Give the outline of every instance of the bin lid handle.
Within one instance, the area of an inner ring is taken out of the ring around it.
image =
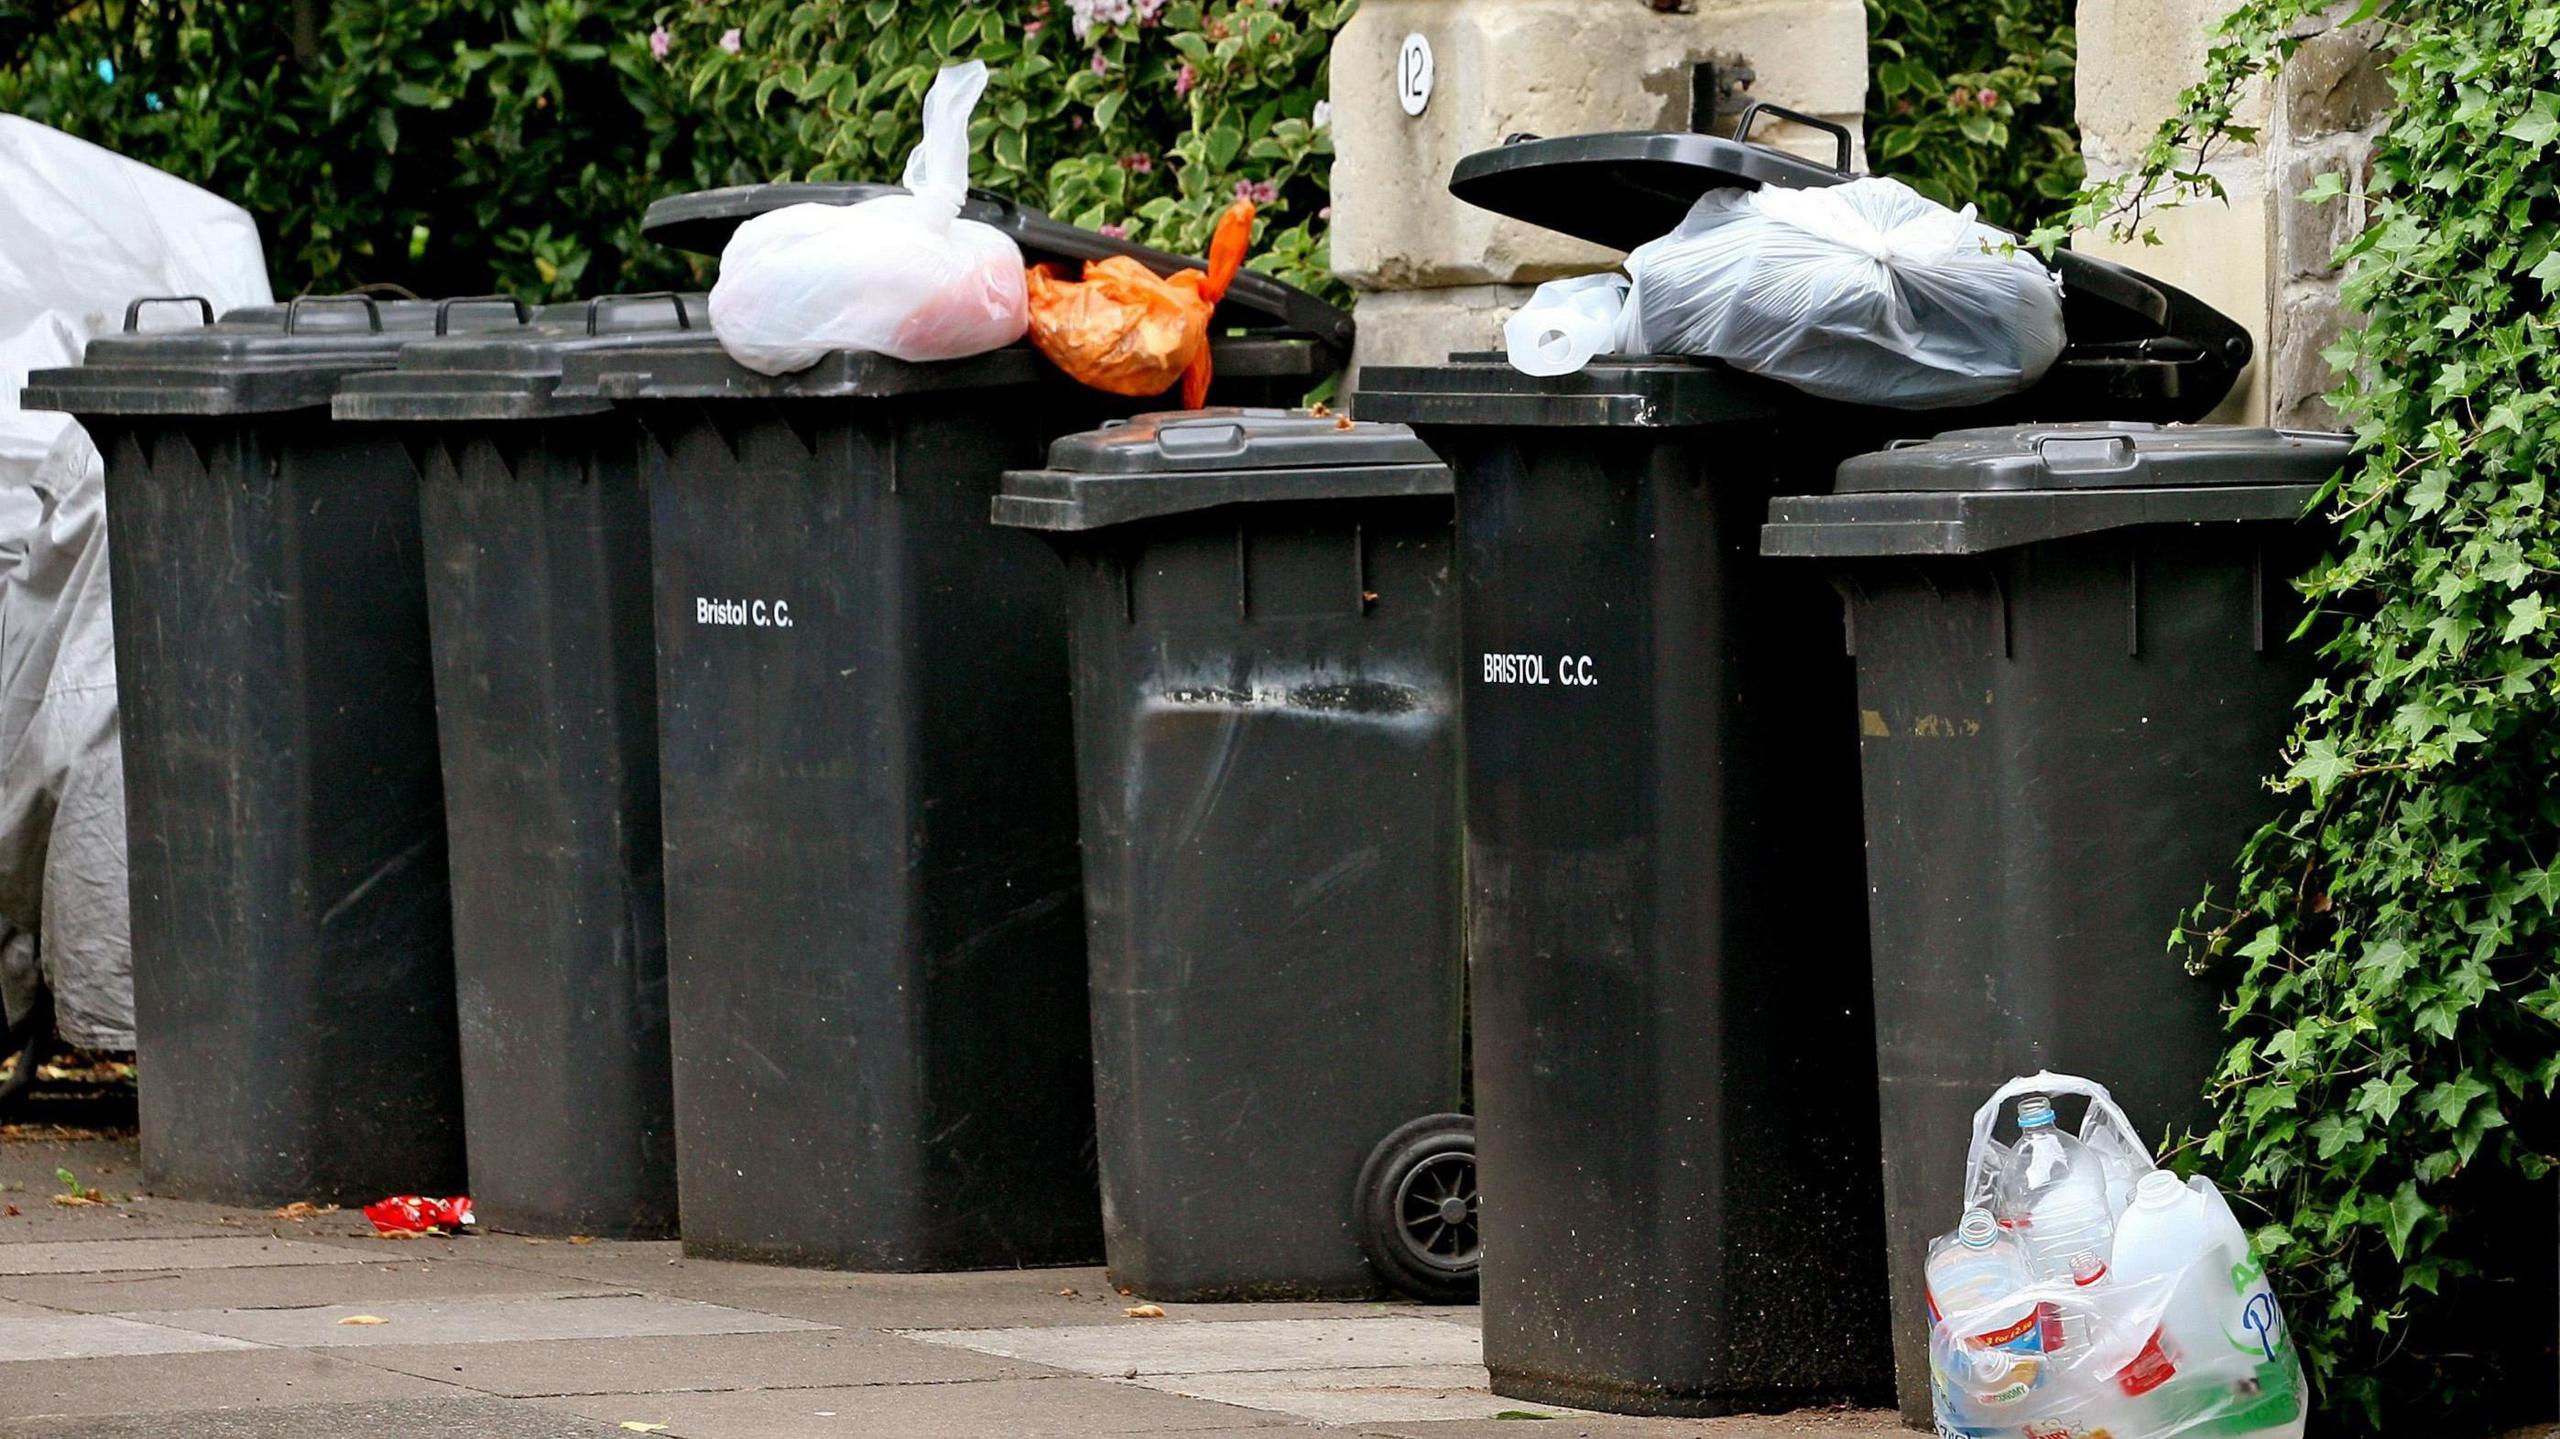
[[[507,293],[447,298],[439,302],[435,312],[433,333],[440,338],[449,334],[450,313],[457,307],[480,304],[507,304],[512,307],[517,325],[521,326],[530,322],[532,312],[522,299]]]
[[[124,319],[123,330],[128,333],[137,332],[139,314],[144,306],[154,304],[192,304],[199,307],[202,325],[209,326],[214,323],[214,310],[208,298],[198,295],[179,296],[150,296],[134,298],[128,305]]]
[[[605,307],[614,303],[662,300],[670,302],[674,308],[679,330],[691,330],[690,310],[681,295],[672,291],[653,291],[599,296],[588,300],[585,311],[585,333],[590,336],[598,335],[600,320]]]
[[[2035,444],[2037,455],[2048,471],[2058,474],[2115,472],[2132,469],[2138,461],[2137,447],[2132,436],[2121,434],[2096,436],[2055,434],[2038,437]]]
[[[1755,100],[1742,110],[1734,125],[1732,137],[1737,143],[1748,143],[1753,125],[1762,114],[1772,115],[1790,122],[1830,134],[1835,139],[1836,149],[1835,171],[1844,176],[1851,175],[1854,141],[1851,132],[1841,124],[1783,106]]]
[[[350,303],[359,304],[365,309],[370,333],[381,333],[382,327],[379,305],[370,295],[349,293],[333,295],[300,295],[289,301],[285,318],[284,332],[289,335],[298,332],[300,314],[306,305],[343,304]]]

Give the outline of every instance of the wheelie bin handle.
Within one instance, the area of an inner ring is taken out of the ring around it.
[[[598,335],[600,320],[606,306],[612,303],[652,300],[665,300],[673,304],[680,330],[690,330],[691,326],[689,309],[681,295],[671,291],[654,291],[599,296],[588,300],[585,311],[585,333],[590,336]]]
[[[531,314],[529,307],[518,297],[505,294],[482,295],[448,298],[438,303],[435,314],[433,333],[440,338],[448,334],[450,313],[458,306],[503,303],[512,306],[517,324],[521,326],[530,322]]]
[[[206,297],[195,295],[181,296],[154,296],[138,297],[129,303],[125,316],[123,328],[126,333],[137,332],[139,313],[145,305],[160,303],[192,303],[200,308],[202,325],[211,326],[214,322],[214,309]]]
[[[1830,134],[1835,139],[1837,152],[1834,169],[1843,176],[1852,175],[1853,138],[1850,131],[1843,125],[1783,106],[1755,100],[1742,110],[1733,127],[1732,138],[1738,143],[1748,143],[1753,123],[1763,114],[1773,115],[1790,122]]]
[[[362,305],[366,313],[370,333],[381,333],[382,327],[379,306],[373,297],[360,294],[340,294],[336,295],[298,295],[288,302],[284,328],[286,335],[298,332],[299,317],[305,306],[333,303],[352,303]]]

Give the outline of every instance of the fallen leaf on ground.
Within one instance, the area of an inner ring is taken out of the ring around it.
[[[21,1213],[20,1209],[14,1204],[5,1205],[5,1213],[6,1217],[20,1217]]]
[[[567,1242],[572,1245],[587,1245],[595,1242],[593,1235],[574,1234],[567,1237]]]
[[[341,1326],[377,1326],[387,1324],[388,1320],[379,1316],[359,1314],[345,1317],[335,1322]]]
[[[636,1421],[622,1421],[619,1427],[624,1430],[646,1434],[664,1431],[668,1425]]]
[[[1166,1317],[1166,1312],[1161,1306],[1153,1304],[1142,1304],[1126,1308],[1124,1312],[1127,1317],[1135,1319],[1156,1319]]]
[[[315,1217],[338,1212],[338,1205],[316,1205],[306,1201],[296,1201],[272,1211],[272,1217],[299,1222]]]
[[[52,1201],[56,1206],[71,1207],[81,1207],[98,1206],[104,1203],[95,1190],[82,1194],[57,1194],[52,1197]]]
[[[385,1241],[402,1241],[421,1240],[431,1237],[442,1237],[442,1231],[436,1230],[424,1231],[400,1231],[376,1232],[370,1237]]]
[[[1056,1294],[1060,1297],[1078,1297],[1078,1290],[1072,1287],[1061,1288]]]

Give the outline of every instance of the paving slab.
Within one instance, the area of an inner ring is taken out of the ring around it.
[[[226,1351],[70,1360],[0,1369],[0,1419],[155,1413],[223,1407],[264,1407],[406,1398],[460,1397],[451,1386],[318,1352],[242,1347]]]
[[[363,1363],[513,1398],[949,1382],[1044,1377],[1051,1373],[1040,1366],[931,1345],[870,1331],[818,1330],[801,1332],[564,1341],[541,1344],[386,1345],[364,1350]]]
[[[426,1439],[634,1439],[614,1425],[505,1400],[464,1398],[460,1399],[395,1399],[342,1404],[304,1404],[256,1408],[205,1409],[80,1419],[77,1439],[308,1439]],[[59,1420],[0,1420],[0,1439],[65,1439]]]
[[[1542,1423],[1513,1420],[1409,1421],[1364,1424],[1356,1431],[1365,1439],[1909,1439],[1913,1432],[1903,1429],[1890,1411],[1819,1411],[1777,1416],[1736,1416],[1712,1419],[1671,1419],[1589,1414],[1508,1400],[1509,1413],[1552,1416]]]
[[[1289,1431],[1278,1417],[1088,1378],[1063,1377],[956,1384],[743,1391],[723,1394],[625,1395],[532,1401],[543,1406],[620,1425],[626,1422],[667,1425],[664,1439],[909,1439],[913,1436],[1001,1436],[1005,1439],[1075,1439],[1102,1435]]]
[[[232,1237],[242,1231],[213,1221],[169,1216],[156,1206],[146,1206],[139,1202],[71,1207],[53,1205],[48,1194],[0,1193],[0,1247],[45,1240]],[[15,1207],[20,1212],[11,1216],[5,1210]]]
[[[468,1344],[654,1336],[802,1331],[821,1327],[807,1322],[694,1302],[645,1295],[572,1293],[534,1296],[391,1302],[372,1306],[332,1305],[287,1309],[219,1309],[149,1313],[149,1321],[162,1326],[283,1347],[343,1348],[422,1344]],[[381,1319],[379,1324],[345,1324],[342,1319]]]
[[[1460,1364],[1309,1370],[1174,1374],[1133,1381],[1168,1392],[1334,1425],[1365,1425],[1393,1421],[1488,1420],[1523,1407],[1516,1402],[1489,1393],[1487,1371],[1475,1363]]]
[[[632,1287],[595,1284],[458,1261],[368,1262],[303,1266],[269,1269],[153,1270],[81,1275],[35,1275],[0,1278],[0,1298],[65,1310],[94,1313],[241,1308],[284,1308],[416,1298],[541,1295],[574,1292],[603,1294],[631,1292]],[[368,1255],[398,1254],[400,1246],[380,1246]]]
[[[53,1240],[0,1244],[0,1276],[52,1275],[157,1270],[189,1270],[286,1267],[364,1263],[365,1257],[346,1248],[249,1236],[218,1235],[210,1237],[168,1238],[121,1237],[108,1239]]]
[[[1128,1376],[1427,1366],[1478,1366],[1481,1354],[1480,1336],[1468,1327],[1428,1319],[1383,1315],[1372,1317],[1200,1322],[1171,1317],[1088,1327],[912,1331],[908,1337],[1093,1375]]]
[[[1033,1327],[1158,1322],[1126,1320],[1124,1310],[1145,1301],[1117,1294],[1099,1269],[989,1272],[939,1275],[863,1275],[802,1271],[756,1271],[773,1277],[740,1276],[727,1272],[744,1266],[724,1266],[722,1271],[697,1274],[668,1268],[656,1281],[634,1281],[636,1286],[836,1325],[900,1330]],[[1399,1305],[1355,1304],[1166,1305],[1169,1316],[1198,1322],[1235,1323],[1283,1317],[1370,1318],[1398,1313]]]
[[[0,1319],[0,1375],[19,1372],[16,1366],[30,1362],[243,1349],[256,1346],[237,1339],[99,1315],[47,1314],[38,1316]]]

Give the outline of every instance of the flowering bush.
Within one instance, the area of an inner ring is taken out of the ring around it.
[[[1940,0],[1868,0],[1871,69],[1865,132],[1872,168],[1947,204],[1975,204],[1986,223],[2026,230],[2072,196],[2084,174],[2074,113],[2076,43],[2071,0],[1995,0],[1979,5],[1949,5]]]
[[[894,178],[920,133],[920,100],[940,66],[976,58],[989,64],[992,81],[973,128],[976,184],[1039,205],[1066,220],[1184,253],[1202,253],[1220,211],[1236,197],[1254,198],[1264,210],[1253,266],[1310,289],[1337,292],[1326,255],[1327,163],[1332,151],[1324,94],[1330,37],[1350,15],[1355,0],[1031,0],[964,6],[921,0],[691,0],[664,13],[674,39],[669,64],[688,77],[687,92],[718,111],[750,106],[789,137],[793,172],[805,178]]]

